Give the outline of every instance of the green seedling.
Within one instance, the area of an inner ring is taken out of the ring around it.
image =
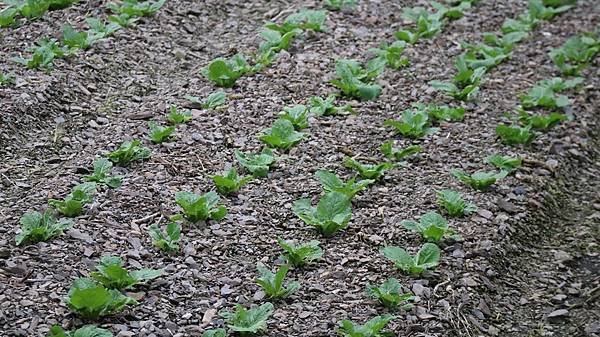
[[[121,186],[123,178],[124,177],[119,175],[111,176],[110,174],[112,170],[113,166],[112,162],[105,158],[98,158],[93,163],[93,174],[85,176],[83,179],[89,182],[94,182],[98,184],[103,184],[111,188],[117,188]]]
[[[135,161],[138,161],[150,158],[151,154],[151,150],[148,148],[140,146],[141,142],[138,140],[131,141],[127,141],[123,142],[117,150],[111,152],[107,155],[108,159],[120,166],[126,166]]]
[[[395,309],[399,307],[404,310],[409,310],[412,308],[412,304],[406,303],[415,297],[410,293],[402,293],[402,287],[399,281],[394,278],[389,278],[380,285],[373,285],[367,282],[366,289],[367,295],[378,300],[381,304],[390,309]]]
[[[438,246],[432,243],[425,243],[414,257],[412,256],[403,249],[395,246],[388,246],[381,249],[381,253],[388,259],[394,263],[396,267],[413,276],[419,276],[426,270],[434,268],[438,265],[440,258],[440,250]]]
[[[153,245],[162,251],[169,253],[173,253],[179,251],[180,247],[179,244],[181,237],[181,226],[176,222],[171,222],[167,224],[165,233],[157,226],[159,225],[154,224],[149,227],[148,232],[153,241]]]
[[[96,266],[96,270],[90,273],[91,278],[108,289],[115,289],[119,290],[130,289],[138,285],[145,284],[149,281],[158,277],[162,274],[163,270],[148,269],[146,268],[133,271],[129,271],[123,267],[124,263],[122,259],[116,256],[105,255],[101,257],[99,264]]]
[[[300,244],[295,245],[278,238],[277,241],[278,245],[284,250],[284,252],[281,257],[286,260],[286,262],[297,268],[302,267],[313,262],[321,259],[323,255],[323,251],[320,247],[320,242],[316,240],[312,240],[308,242]]]
[[[241,166],[242,166],[251,173],[255,177],[259,178],[262,177],[266,177],[271,166],[276,162],[276,158],[273,154],[272,150],[268,148],[264,148],[260,154],[247,153],[243,153],[236,149],[234,153],[235,157]]]
[[[79,278],[73,282],[65,301],[71,310],[85,319],[92,320],[96,320],[101,317],[108,316],[123,311],[127,305],[136,305],[139,303],[134,299],[124,295],[119,291],[114,289],[108,289],[89,278]]]
[[[323,170],[320,170],[315,173],[315,175],[322,185],[324,190],[327,192],[338,192],[342,193],[346,195],[348,199],[352,199],[357,193],[365,189],[369,185],[375,182],[375,180],[368,179],[356,181],[355,177],[350,179],[346,182],[342,181],[338,176],[331,172]]]
[[[274,273],[263,265],[258,263],[257,269],[260,277],[256,279],[256,283],[261,287],[269,298],[278,299],[289,297],[299,289],[300,283],[295,281],[284,284],[284,281],[290,267],[287,265],[282,266]]]
[[[267,327],[267,320],[272,314],[274,310],[274,306],[268,302],[259,306],[248,309],[238,304],[235,308],[235,312],[225,311],[220,311],[219,315],[224,318],[228,325],[229,329],[243,336],[247,335],[260,333],[266,331]]]
[[[35,211],[25,213],[20,219],[20,233],[16,235],[15,240],[17,245],[28,244],[47,241],[62,234],[67,229],[72,228],[72,221],[63,219],[59,220],[56,219],[53,211],[49,210],[45,210],[43,214]]]
[[[216,175],[210,176],[214,183],[218,192],[223,195],[228,195],[233,193],[237,193],[240,189],[242,187],[252,180],[252,176],[239,176],[235,168],[230,168],[230,169],[222,173],[222,175]]]
[[[83,207],[87,204],[93,202],[93,197],[96,191],[96,184],[92,182],[85,182],[74,187],[71,193],[66,196],[63,200],[49,199],[48,203],[60,213],[68,217],[74,217],[80,215],[83,211]]]
[[[356,170],[360,176],[364,179],[377,180],[383,177],[384,173],[395,166],[391,163],[386,162],[375,164],[363,164],[350,157],[344,157],[344,163],[345,167]]]
[[[296,201],[292,207],[293,213],[307,224],[316,228],[322,234],[326,237],[330,237],[339,231],[347,227],[352,215],[350,201],[345,194],[337,192],[328,192],[318,202],[316,207],[311,206],[310,199],[301,199]]]
[[[477,207],[473,204],[465,201],[458,192],[451,190],[445,189],[436,192],[437,199],[437,203],[439,207],[444,209],[450,216],[459,216],[468,215],[476,211]]]
[[[228,212],[224,205],[220,205],[220,199],[218,194],[213,191],[208,192],[203,195],[199,195],[189,192],[182,191],[175,194],[176,203],[182,208],[184,217],[189,221],[193,223],[210,219],[218,221],[224,219]]]

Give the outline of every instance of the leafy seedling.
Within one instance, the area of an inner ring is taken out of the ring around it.
[[[256,279],[256,283],[261,287],[269,298],[278,299],[289,297],[299,289],[300,283],[295,281],[284,284],[284,280],[288,272],[290,267],[287,265],[282,266],[274,273],[262,264],[258,264],[257,269],[260,277]]]
[[[501,139],[502,143],[509,145],[517,145],[522,144],[526,145],[531,143],[535,138],[535,134],[531,132],[531,126],[522,127],[515,125],[508,125],[500,124],[495,129],[496,133]]]
[[[270,168],[276,161],[276,159],[271,149],[265,147],[260,154],[244,153],[236,149],[234,153],[235,157],[241,166],[242,166],[251,173],[255,177],[266,177]]]
[[[436,212],[428,212],[421,216],[419,222],[408,220],[402,221],[402,226],[407,229],[418,232],[426,241],[433,242],[439,242],[445,235],[452,235],[456,232],[449,228],[447,220],[442,216]]]
[[[336,61],[336,70],[337,78],[332,80],[331,83],[342,91],[343,95],[366,101],[375,99],[381,94],[382,88],[377,84],[372,83],[375,79],[382,71],[385,63],[375,59],[375,62],[369,62],[366,68],[363,68],[360,63],[354,60],[349,60],[341,59]]]
[[[473,68],[469,67],[465,55],[462,55],[456,58],[455,67],[457,71],[452,83],[434,80],[429,82],[432,87],[443,92],[457,100],[468,101],[473,99],[475,95],[479,90],[479,86],[481,85],[486,69],[485,67]]]
[[[153,143],[158,144],[162,143],[168,140],[173,137],[173,134],[175,130],[174,126],[162,126],[157,124],[156,122],[151,121],[148,123],[149,131],[148,135],[150,139]]]
[[[243,75],[251,72],[252,70],[243,54],[236,54],[230,59],[218,58],[212,61],[203,71],[203,75],[209,80],[213,82],[218,86],[225,87],[232,87],[239,78]]]
[[[444,209],[450,216],[459,216],[468,215],[476,211],[477,207],[473,204],[465,201],[458,192],[452,190],[444,189],[436,192],[437,199],[437,203],[439,207]]]
[[[308,127],[308,119],[309,109],[304,105],[296,105],[292,107],[284,107],[282,112],[280,112],[280,119],[284,119],[290,121],[296,130],[300,130],[304,129]]]
[[[227,333],[225,329],[221,328],[219,328],[215,329],[205,330],[202,335],[202,337],[227,337]]]
[[[355,177],[350,179],[346,182],[342,181],[338,176],[331,172],[323,170],[320,170],[315,173],[315,175],[322,185],[324,190],[327,192],[338,192],[342,193],[346,195],[348,199],[352,199],[357,193],[365,189],[369,185],[375,182],[375,180],[368,179],[356,181]]]
[[[504,156],[499,154],[495,154],[487,157],[486,160],[487,162],[500,170],[510,172],[520,167],[522,163],[522,159],[519,157],[512,157]]]
[[[71,193],[66,196],[63,200],[51,199],[47,202],[52,206],[60,213],[68,217],[74,217],[81,214],[85,205],[92,202],[96,189],[96,184],[92,182],[85,182],[74,187]]]
[[[302,267],[314,261],[321,259],[323,255],[323,251],[320,247],[320,242],[316,240],[312,240],[308,242],[300,244],[295,245],[278,238],[277,242],[284,251],[282,258],[286,260],[288,263],[297,268]]]
[[[166,2],[166,0],[149,0],[145,1],[135,0],[124,0],[120,6],[114,3],[110,3],[107,7],[115,13],[126,15],[133,17],[145,17],[150,16],[156,13]]]
[[[515,32],[522,32],[527,33],[531,31],[536,27],[540,20],[536,18],[528,11],[522,14],[521,14],[515,19],[506,19],[503,23],[501,29],[502,33],[507,34]]]
[[[28,243],[35,243],[49,240],[62,234],[64,230],[68,229],[73,225],[72,221],[63,219],[59,220],[56,219],[53,211],[49,210],[45,210],[43,214],[35,211],[25,213],[20,219],[20,233],[16,235],[15,240],[17,245],[20,245]]]
[[[343,115],[351,113],[355,113],[350,104],[347,104],[343,106],[335,106],[336,95],[329,95],[324,99],[317,96],[310,98],[310,112],[315,115],[320,116],[326,116]]]
[[[102,20],[97,18],[86,18],[85,21],[89,27],[89,33],[93,36],[100,37],[98,38],[103,38],[111,36],[117,31],[121,29],[120,25],[114,22],[110,22],[106,23]]]
[[[489,69],[493,68],[510,57],[513,45],[498,46],[483,44],[472,45],[463,42],[462,47],[467,51],[460,57],[462,57],[470,69],[484,68]],[[489,34],[487,39],[490,39]]]
[[[385,314],[387,315],[377,316],[373,318],[368,321],[363,325],[356,324],[349,320],[344,320],[340,322],[340,326],[337,330],[337,332],[340,336],[347,337],[382,337],[391,336],[395,335],[391,332],[382,331],[389,322],[395,319],[393,315]]]
[[[384,174],[387,171],[393,168],[395,166],[391,163],[386,162],[375,164],[363,164],[350,157],[344,157],[344,163],[345,167],[356,170],[361,177],[365,179],[376,180],[380,179]]]
[[[331,237],[337,232],[347,227],[352,215],[350,201],[345,194],[337,192],[327,192],[319,201],[316,207],[312,207],[309,199],[301,199],[296,201],[293,205],[292,209],[295,215],[297,216],[307,224],[314,227],[326,237]]]
[[[433,127],[429,127],[429,116],[425,111],[413,110],[408,109],[403,112],[401,120],[385,120],[384,125],[393,127],[396,131],[406,137],[413,138],[420,138],[426,135],[432,134],[438,131],[440,129]]]
[[[399,69],[408,66],[409,62],[408,58],[402,55],[406,46],[406,42],[402,41],[396,41],[391,44],[385,43],[381,44],[379,48],[374,48],[370,49],[370,53],[371,52],[384,61],[387,66],[393,69]]]
[[[18,57],[13,60],[24,65],[30,69],[37,69],[41,68],[47,71],[52,71],[54,64],[54,60],[57,58],[61,58],[65,56],[65,51],[58,43],[55,39],[42,39],[37,42],[37,46],[32,49],[33,54],[29,59],[25,59]]]
[[[403,249],[395,246],[388,246],[381,249],[381,253],[388,259],[394,263],[396,267],[409,274],[415,276],[421,275],[425,270],[433,268],[438,265],[440,257],[440,250],[438,246],[432,243],[425,243],[420,249],[418,253],[414,256],[412,256]]]
[[[227,97],[226,93],[223,91],[217,91],[212,93],[202,101],[198,97],[186,95],[185,98],[189,101],[195,106],[201,107],[202,109],[213,110],[225,104]]]
[[[222,173],[222,175],[216,175],[210,176],[214,183],[218,192],[223,195],[228,195],[233,193],[237,193],[240,189],[242,187],[252,180],[252,176],[239,176],[235,168],[230,168],[230,169]]]
[[[467,185],[468,185],[477,190],[484,191],[488,189],[492,185],[498,181],[504,178],[508,173],[505,171],[493,172],[478,171],[470,175],[461,170],[452,170],[452,174],[460,181]]]
[[[542,0],[529,0],[529,12],[532,17],[539,20],[550,20],[556,15],[566,11],[572,7],[571,5],[567,5],[555,7],[551,6],[545,6]]]
[[[64,25],[63,30],[62,43],[69,48],[68,49],[67,54],[73,54],[79,50],[87,50],[97,41],[105,37],[103,34],[95,34],[90,31],[76,31],[73,27],[69,25]]]
[[[150,158],[151,154],[151,150],[148,148],[140,146],[141,142],[138,140],[134,140],[132,141],[127,141],[123,142],[117,150],[111,152],[107,155],[108,159],[117,164],[121,166],[127,166],[132,162],[146,159]]]
[[[12,26],[16,24],[16,19],[18,12],[17,8],[11,7],[7,7],[0,11],[0,28],[7,28]]]
[[[242,335],[256,334],[267,330],[267,320],[272,314],[274,310],[274,306],[268,302],[259,306],[248,309],[238,304],[235,308],[235,312],[225,311],[220,311],[219,315],[224,318],[228,325],[229,329]]]
[[[107,17],[108,21],[112,24],[115,24],[123,28],[133,27],[135,24],[139,19],[138,17],[127,15],[129,14],[118,14],[116,15],[110,15]]]
[[[71,332],[63,330],[62,326],[54,325],[50,330],[47,337],[112,337],[114,336],[112,332],[108,330],[97,327],[93,325],[86,325]]]
[[[121,186],[122,182],[123,176],[118,175],[112,176],[110,174],[112,170],[113,166],[112,162],[105,158],[98,158],[93,163],[93,174],[84,176],[84,180],[89,182],[93,182],[106,185],[111,188],[117,188]]]
[[[116,289],[120,290],[129,289],[141,284],[145,284],[149,281],[158,277],[162,274],[163,270],[148,269],[146,268],[133,271],[129,271],[123,267],[124,263],[122,259],[116,256],[105,255],[101,257],[99,264],[96,267],[96,271],[90,273],[91,278],[108,289]]]
[[[381,304],[390,309],[397,309],[402,303],[401,309],[406,310],[410,310],[413,304],[405,303],[413,299],[413,295],[410,293],[402,293],[402,287],[399,281],[394,278],[389,278],[379,286],[367,283],[366,290],[367,295],[378,300]]]
[[[184,123],[186,123],[192,119],[192,115],[190,110],[184,110],[180,112],[177,107],[178,106],[172,105],[171,105],[169,109],[169,114],[167,115],[167,119],[171,124],[176,125]]]
[[[294,38],[302,32],[300,29],[294,29],[290,31],[283,33],[281,31],[275,30],[268,28],[266,28],[261,31],[259,35],[264,41],[260,44],[259,49],[259,53],[264,56],[260,57],[268,61],[268,63],[273,60],[273,56],[270,56],[276,54],[283,50],[287,50],[289,49]]]
[[[389,140],[380,146],[380,150],[388,159],[397,161],[401,161],[407,157],[418,153],[421,151],[421,147],[417,145],[413,145],[403,148],[393,148],[393,140]]]
[[[270,147],[279,148],[285,150],[287,150],[294,146],[301,140],[304,138],[305,134],[300,132],[295,131],[294,125],[288,119],[277,119],[271,127],[262,131],[258,137],[259,139]]]
[[[559,113],[551,113],[545,116],[540,114],[535,115],[529,115],[525,110],[521,110],[518,116],[519,122],[526,127],[531,127],[531,128],[543,131],[547,131],[561,122],[569,120],[569,116]]]
[[[355,8],[357,4],[357,0],[324,0],[324,5],[330,10],[337,11],[347,9],[351,9]]]
[[[180,247],[179,244],[181,237],[181,226],[176,222],[169,222],[166,227],[166,231],[164,232],[157,226],[159,225],[154,224],[149,227],[148,232],[153,241],[153,245],[163,251],[169,253],[173,253],[179,251]]]
[[[487,47],[484,45],[480,45],[479,48],[472,47],[474,52],[478,52],[484,54],[482,58],[490,60],[491,65],[496,65],[507,57],[509,52],[513,49],[515,45],[524,39],[529,35],[528,32],[520,31],[514,31],[506,34],[498,35],[494,33],[484,33],[483,37]]]
[[[200,196],[190,192],[181,191],[175,194],[176,203],[183,209],[184,217],[188,220],[193,223],[200,221],[205,221],[209,219],[216,220],[221,220],[228,214],[226,207],[223,205],[219,205],[220,199],[219,195],[215,192],[211,191]]]
[[[13,84],[14,84],[14,76],[10,74],[8,74],[0,73],[0,86],[7,86]]]
[[[72,311],[78,314],[84,319],[95,320],[101,317],[110,315],[124,310],[126,306],[139,304],[135,299],[124,295],[119,291],[114,289],[108,289],[89,278],[80,278],[74,281],[65,300],[66,303]]]
[[[446,122],[455,121],[462,121],[465,113],[465,109],[461,107],[454,108],[446,106],[439,106],[431,104],[427,105],[419,103],[413,105],[417,110],[426,112],[431,119],[437,121],[448,121]]]
[[[530,89],[528,93],[520,95],[520,99],[524,108],[540,107],[549,108],[564,108],[570,104],[568,97],[557,93],[574,88],[583,82],[583,78],[575,78],[568,80],[564,80],[558,77],[548,79],[542,80],[538,82]]]
[[[569,76],[578,75],[595,57],[600,51],[600,36],[596,33],[585,33],[581,35],[569,38],[561,47],[550,51],[549,56],[560,71],[565,75]]]

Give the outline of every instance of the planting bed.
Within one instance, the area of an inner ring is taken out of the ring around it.
[[[547,54],[571,37],[600,28],[600,8],[594,0],[579,0],[572,8],[538,24],[513,50],[510,57],[487,72],[475,100],[463,103],[444,96],[429,85],[432,80],[448,81],[454,75],[453,62],[463,51],[459,42],[481,43],[483,32],[499,32],[503,22],[528,10],[527,1],[480,1],[464,11],[464,17],[446,23],[438,35],[407,46],[403,54],[411,63],[400,70],[386,69],[376,80],[383,89],[380,96],[369,102],[338,96],[336,104],[351,104],[355,114],[310,117],[304,139],[288,151],[275,150],[278,159],[266,178],[253,179],[234,196],[220,196],[229,213],[223,220],[192,223],[182,221],[181,251],[168,255],[155,248],[147,230],[152,224],[167,225],[170,216],[181,212],[174,195],[182,190],[202,194],[215,189],[211,176],[237,164],[233,151],[258,152],[265,146],[256,135],[273,124],[282,108],[340,92],[328,82],[335,77],[336,58],[369,60],[369,49],[394,40],[394,32],[414,25],[402,17],[403,8],[429,5],[424,1],[360,1],[356,7],[327,13],[326,32],[304,31],[270,65],[252,75],[242,76],[232,88],[220,89],[200,73],[214,58],[255,51],[260,41],[258,34],[266,21],[279,22],[302,8],[323,9],[322,1],[168,1],[157,13],[71,57],[56,59],[53,71],[30,70],[13,61],[42,37],[59,38],[64,22],[81,28],[86,17],[106,17],[106,1],[91,0],[47,13],[40,19],[0,30],[0,73],[14,73],[15,83],[0,88],[0,336],[45,336],[53,324],[71,330],[91,323],[111,331],[116,336],[201,336],[205,330],[227,326],[219,312],[239,304],[248,307],[271,301],[276,309],[267,321],[266,336],[335,336],[340,321],[348,319],[361,324],[386,312],[397,317],[386,326],[397,336],[600,336],[598,224],[600,220],[598,131],[600,72],[597,59],[582,71],[583,83],[575,90],[566,91],[572,103],[560,111],[574,118],[538,135],[530,145],[511,147],[500,142],[494,128],[520,103],[519,96],[540,80],[561,75]],[[123,141],[138,139],[153,152],[150,158],[112,171],[125,177],[117,189],[99,188],[92,202],[64,234],[42,243],[15,246],[20,217],[28,211],[48,209],[48,199],[62,199],[90,172],[93,160],[116,150]],[[368,164],[386,161],[378,147],[391,138],[399,148],[418,144],[423,149],[352,199],[352,217],[347,228],[326,239],[292,212],[295,200],[309,198],[314,206],[323,192],[314,172],[326,169],[348,180],[355,172],[343,166],[346,155]],[[87,276],[104,254],[121,256],[129,268],[164,268],[163,274],[146,285],[126,291],[140,303],[99,320],[83,321],[63,301],[75,279]],[[419,276],[405,274],[379,252],[382,247],[393,244],[415,254],[424,242],[418,234],[401,226],[401,220],[416,220],[430,210],[443,214],[461,238],[437,243],[442,252],[439,265]],[[324,252],[323,259],[288,272],[288,279],[300,282],[300,290],[284,300],[270,300],[255,282],[257,262],[274,268],[285,264],[276,238],[301,242],[318,239]],[[400,118],[401,112],[417,102],[465,106],[463,121],[438,123],[439,131],[414,140],[399,135],[383,121]],[[494,153],[522,157],[524,165],[482,193],[462,183],[450,173],[454,168],[470,172],[493,169],[484,159]],[[379,284],[393,276],[415,296],[410,310],[389,310],[365,294],[366,283]],[[149,142],[147,121],[153,120],[165,125],[170,104],[191,109],[192,121],[177,126],[173,140],[160,144]],[[436,205],[436,190],[453,188],[479,209],[465,217],[448,217]],[[204,98],[218,89],[227,92],[226,104],[213,110],[190,105],[186,95]]]

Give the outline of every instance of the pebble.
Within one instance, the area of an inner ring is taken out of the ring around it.
[[[547,316],[548,320],[558,320],[563,319],[569,316],[569,311],[566,309],[559,309],[552,312]]]

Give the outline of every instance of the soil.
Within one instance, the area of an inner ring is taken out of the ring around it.
[[[83,323],[62,302],[73,280],[88,274],[103,253],[122,256],[130,267],[165,268],[165,275],[133,294],[142,304],[96,323],[120,336],[199,336],[205,329],[225,324],[216,312],[239,303],[247,305],[264,303],[264,295],[255,283],[257,263],[281,264],[276,238],[305,241],[319,238],[326,255],[322,261],[289,274],[302,285],[298,293],[277,305],[266,336],[333,336],[340,319],[362,322],[387,311],[365,295],[364,285],[395,277],[416,295],[413,311],[397,313],[389,328],[400,336],[599,336],[598,301],[598,224],[600,220],[598,133],[600,73],[597,60],[584,71],[585,86],[569,95],[573,102],[566,112],[574,117],[522,148],[505,147],[496,139],[494,128],[518,103],[518,95],[538,80],[559,74],[546,54],[571,36],[600,27],[600,9],[593,0],[580,0],[574,8],[540,25],[515,48],[511,58],[492,70],[463,122],[441,124],[439,132],[416,142],[396,136],[383,122],[417,102],[451,103],[427,86],[429,80],[450,78],[461,41],[478,42],[483,32],[498,31],[505,18],[514,17],[526,9],[526,1],[483,1],[468,10],[464,18],[449,23],[436,38],[422,41],[406,51],[412,65],[400,71],[387,70],[379,80],[385,91],[375,102],[350,101],[357,115],[311,118],[307,139],[281,157],[267,179],[254,180],[236,196],[223,199],[230,212],[225,220],[184,227],[181,254],[166,257],[153,247],[146,229],[153,223],[165,224],[169,216],[178,212],[173,193],[184,190],[204,193],[214,188],[209,176],[234,163],[233,150],[256,151],[262,147],[255,134],[270,125],[284,106],[307,103],[309,97],[337,92],[329,83],[337,57],[368,59],[368,49],[393,39],[393,33],[408,24],[401,18],[402,8],[427,3],[419,1],[361,1],[354,11],[328,12],[327,33],[305,33],[270,67],[253,76],[242,77],[228,93],[227,106],[216,110],[192,110],[194,120],[177,128],[176,140],[159,146],[147,141],[147,120],[163,121],[169,104],[186,105],[185,95],[204,97],[217,89],[198,73],[212,58],[256,50],[259,30],[265,21],[278,21],[301,8],[321,8],[321,1],[169,1],[157,14],[71,58],[57,61],[52,73],[25,69],[11,61],[42,37],[59,37],[64,22],[82,27],[86,16],[106,17],[105,1],[92,0],[46,14],[43,19],[0,31],[0,71],[15,73],[16,85],[0,88],[0,206],[0,336],[45,336],[50,326],[77,327]],[[342,166],[342,158],[349,153],[365,160],[383,160],[378,145],[393,137],[397,146],[420,144],[424,150],[405,167],[392,170],[382,180],[355,198],[350,228],[327,240],[292,215],[291,204],[302,197],[317,199],[322,190],[313,173],[319,169],[329,169],[346,178],[353,174]],[[99,191],[92,206],[65,235],[44,243],[16,248],[14,240],[22,213],[47,208],[47,199],[64,197],[90,169],[92,161],[130,139],[140,139],[153,150],[151,160],[116,170],[126,176],[122,188]],[[416,251],[421,244],[418,236],[400,227],[399,222],[436,209],[435,190],[452,187],[480,207],[475,215],[450,220],[464,240],[444,245],[441,265],[423,278],[411,278],[395,268],[377,250],[388,243]],[[487,192],[476,192],[453,179],[450,169],[490,169],[483,159],[493,153],[524,156],[526,165]]]

